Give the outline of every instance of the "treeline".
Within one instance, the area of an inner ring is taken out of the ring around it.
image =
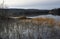
[[[49,10],[49,14],[58,15],[60,16],[60,8],[55,9]]]
[[[43,10],[35,9],[0,9],[0,16],[8,16],[6,17],[11,16],[33,16],[42,15],[51,14],[56,15],[60,15],[60,8],[56,8],[58,9],[47,10]]]
[[[48,14],[49,11],[48,10],[44,10],[32,9],[0,9],[0,15],[9,16],[32,16],[43,15]]]

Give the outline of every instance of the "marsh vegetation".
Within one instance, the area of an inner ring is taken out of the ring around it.
[[[19,18],[20,19],[12,19],[12,18],[5,20],[1,20],[0,18],[0,37],[3,39],[60,39],[59,35],[60,37],[60,22],[56,22],[53,18],[32,18],[30,19],[23,17],[23,19]]]

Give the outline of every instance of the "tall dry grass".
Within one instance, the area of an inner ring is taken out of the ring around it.
[[[33,18],[32,21],[33,23],[40,24],[48,24],[52,26],[56,25],[55,24],[55,20],[52,18]]]
[[[36,18],[28,19],[28,18],[20,20],[21,21],[27,23],[28,22],[39,25],[46,25],[46,24],[51,26],[55,26],[56,25],[60,26],[60,22],[56,22],[56,20],[52,18],[44,18],[40,17],[42,18]]]

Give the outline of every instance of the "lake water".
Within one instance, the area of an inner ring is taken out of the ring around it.
[[[54,19],[59,21],[60,20],[60,16],[57,16],[49,14],[47,15],[42,15],[30,17],[26,17],[29,18],[42,18],[40,17],[45,18],[54,18]]]

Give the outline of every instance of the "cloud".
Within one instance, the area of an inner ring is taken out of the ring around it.
[[[46,7],[51,7],[49,6],[53,7],[56,6],[54,7],[59,6],[60,2],[60,0],[5,0],[5,4],[9,7],[14,8],[41,8],[45,6]],[[1,1],[2,0],[0,0],[0,1]]]
[[[60,0],[5,0],[5,4],[12,6],[12,5],[16,6],[14,5],[29,5],[39,3],[47,3],[56,2],[60,1]]]

